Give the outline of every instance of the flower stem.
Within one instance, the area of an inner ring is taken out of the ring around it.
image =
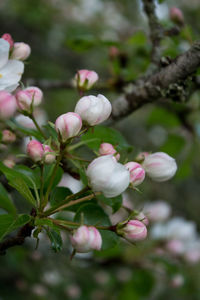
[[[55,209],[53,208],[50,209],[45,212],[44,211],[44,216],[48,216],[55,213],[60,211],[68,207],[70,207],[74,205],[82,202],[91,200],[98,195],[102,194],[100,193],[102,192],[97,192],[97,193],[86,196],[76,200],[72,200],[67,203],[62,205]]]
[[[44,139],[48,139],[47,138],[42,130],[38,124],[33,114],[31,113],[29,117],[31,118],[33,122],[37,129],[43,137]]]

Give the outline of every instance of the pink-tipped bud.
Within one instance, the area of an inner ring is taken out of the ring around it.
[[[50,164],[54,162],[55,160],[55,155],[53,151],[48,145],[44,145],[43,148],[44,146],[44,152],[43,157],[44,155],[44,161],[46,164]]]
[[[176,7],[172,7],[171,9],[170,7],[170,16],[171,22],[172,20],[175,24],[182,25],[184,24],[184,17],[182,11],[180,9]]]
[[[20,110],[29,112],[31,108],[31,106],[36,106],[40,104],[42,100],[43,94],[41,90],[39,88],[35,87],[29,87],[25,89],[18,91],[16,94],[17,105]]]
[[[6,34],[3,34],[1,38],[7,41],[10,45],[10,49],[12,49],[14,45],[14,42],[11,35],[8,33],[4,33]]]
[[[130,183],[133,185],[131,186],[136,186],[140,185],[143,181],[145,177],[145,171],[139,163],[133,162],[129,162],[125,164],[125,167],[129,170],[130,174]]]
[[[176,274],[176,276],[175,274],[171,280],[171,286],[174,288],[178,288],[182,286],[183,286],[185,280],[184,279],[183,275],[181,274]]]
[[[7,143],[11,143],[15,142],[16,138],[16,135],[14,133],[9,130],[3,130],[2,135],[2,142]]]
[[[66,142],[66,140],[77,135],[80,131],[82,126],[82,122],[81,118],[77,113],[69,112],[67,113],[62,115],[57,118],[55,124],[56,131],[60,134],[61,137],[63,142]]]
[[[147,155],[142,165],[142,166],[145,170],[147,174],[151,179],[155,181],[160,182],[166,181],[172,178],[175,174],[177,170],[177,165],[175,159],[171,157],[167,154],[163,152],[159,152],[151,154]]]
[[[29,142],[27,146],[27,152],[28,154],[34,162],[37,162],[42,160],[43,156],[44,148],[43,150],[43,145],[39,142],[35,140],[33,140]]]
[[[102,143],[100,146],[99,150],[99,154],[102,156],[103,155],[112,155],[116,158],[117,162],[120,158],[120,154],[118,153],[117,152],[113,146],[112,144],[108,143]]]
[[[135,217],[135,218],[146,225],[150,224],[149,223],[149,220],[148,219],[143,212],[139,212]]]
[[[124,238],[131,242],[133,242],[143,240],[147,237],[147,229],[144,223],[137,220],[129,220],[126,225],[118,230],[118,234],[122,235]]]
[[[22,60],[22,61],[26,60],[29,56],[31,52],[31,49],[29,45],[22,42],[16,42],[18,43],[14,43],[13,50],[11,55],[11,59]]]
[[[98,79],[99,78],[97,73],[95,71],[85,70],[79,70],[75,76],[75,81],[78,88],[78,89],[83,90],[87,90],[91,89],[91,88],[95,83]]]
[[[8,119],[13,116],[15,112],[17,107],[16,102],[16,101],[15,97],[11,94],[5,91],[0,91],[0,119]]]
[[[109,101],[106,97],[100,94],[97,96],[92,96],[94,95],[86,96],[82,97],[77,103],[75,108],[75,112],[80,115],[83,121],[92,126],[99,124],[103,122],[108,119],[111,113],[112,109],[111,103]]]
[[[78,228],[70,238],[72,245],[75,249],[77,252],[84,253],[94,250],[100,250],[102,245],[102,240],[101,236],[99,232],[95,227],[91,226],[87,226],[83,225]]]

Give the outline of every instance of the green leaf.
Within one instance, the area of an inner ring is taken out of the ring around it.
[[[9,195],[6,190],[0,182],[0,207],[4,209],[8,212],[12,214],[16,214],[16,209],[9,196]]]
[[[101,195],[97,196],[98,199],[108,205],[112,207],[113,211],[114,214],[121,206],[122,204],[122,195],[116,196],[118,197],[111,198],[107,198],[103,195]]]
[[[69,188],[63,187],[57,187],[52,191],[51,196],[50,202],[52,206],[54,205],[58,205],[60,203],[68,196],[72,194],[71,190]]]
[[[102,238],[102,246],[101,250],[107,250],[107,249],[115,247],[118,243],[120,239],[118,235],[111,231],[107,230],[99,230]]]
[[[57,141],[58,135],[54,127],[53,128],[53,124],[50,122],[48,122],[48,124],[43,126],[43,129],[44,127],[47,131],[50,137],[53,137],[51,138],[55,141],[56,139]]]
[[[21,174],[22,174],[23,178],[29,187],[33,189],[34,188],[34,184],[38,188],[40,187],[40,172],[39,168],[32,169],[26,166],[22,165],[15,165],[14,169]],[[33,181],[34,183],[33,185]]]
[[[135,33],[132,37],[128,39],[128,43],[132,45],[142,47],[142,46],[146,46],[147,44],[147,38],[146,34],[142,31],[139,31]]]
[[[32,194],[32,193],[29,188],[25,181],[22,178],[18,177],[13,180],[9,182],[9,186],[10,185],[16,189],[24,198],[34,206],[36,206],[36,201]]]
[[[6,235],[20,227],[24,226],[26,224],[31,220],[31,216],[24,214],[15,216],[11,214],[3,214],[5,215],[0,215],[0,241],[2,240],[5,235],[6,237]]]
[[[1,162],[0,163],[0,170],[6,177],[8,181],[12,181],[19,177],[23,179],[29,187],[34,188],[33,182],[31,181],[37,182],[36,178],[39,179],[38,174],[35,178],[32,170],[25,166],[19,166],[12,169],[7,167]]]
[[[37,218],[35,220],[35,226],[47,226],[55,230],[59,230],[60,229],[59,226],[55,225],[52,221],[53,220],[42,218],[43,219]]]
[[[44,169],[44,188],[47,189],[51,179],[52,173],[54,169],[55,164],[51,164],[53,165],[46,165]],[[60,181],[62,177],[63,173],[63,169],[60,167],[58,167],[55,178],[54,179],[52,186],[52,189],[57,186],[57,185]]]
[[[82,141],[88,141],[88,147],[90,147],[92,149],[97,151],[99,148],[101,143],[105,142],[110,143],[115,146],[117,146],[118,151],[123,150],[128,150],[126,151],[132,150],[132,146],[130,146],[122,135],[116,130],[115,129],[103,126],[95,126],[95,128],[89,129],[87,133],[82,136]],[[90,141],[89,140],[94,138],[95,136],[96,140]]]
[[[82,215],[84,218],[84,224],[90,225],[94,225],[99,226],[97,225],[109,226],[111,225],[110,221],[108,217],[101,207],[95,204],[91,203],[87,204],[85,204],[80,207],[77,212],[74,218],[74,221],[80,223],[82,220]]]
[[[47,234],[51,242],[52,249],[56,252],[59,252],[62,248],[62,239],[59,231],[58,230],[56,231],[51,230],[50,232],[48,229]]]

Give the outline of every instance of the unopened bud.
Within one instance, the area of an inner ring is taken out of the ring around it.
[[[131,220],[127,222],[126,225],[119,229],[117,229],[117,233],[122,236],[129,241],[132,242],[143,240],[147,237],[147,229],[144,223],[141,222],[137,220]]]
[[[9,130],[3,130],[2,135],[2,142],[7,143],[11,143],[15,142],[16,138],[16,135],[14,133]]]
[[[163,152],[159,152],[151,154],[147,155],[142,165],[142,166],[145,170],[147,174],[151,179],[155,181],[160,182],[166,181],[172,178],[175,174],[177,170],[177,165],[175,159],[171,157],[167,154]]]
[[[0,119],[8,119],[13,116],[15,112],[17,107],[16,102],[16,100],[14,96],[8,92],[4,91],[0,91]]]
[[[29,87],[25,89],[18,91],[16,94],[17,105],[20,110],[30,112],[32,106],[36,106],[40,104],[42,99],[43,95],[42,91],[39,88],[35,87]]]
[[[27,146],[27,152],[28,154],[34,162],[37,162],[42,160],[43,156],[44,148],[43,150],[43,145],[39,142],[35,140],[33,140],[29,142]]]
[[[56,119],[55,126],[56,130],[60,135],[63,142],[66,142],[67,140],[68,139],[75,136],[80,132],[82,125],[82,121],[80,116],[79,115],[79,114],[71,112],[67,112],[69,113],[63,114]]]
[[[113,146],[112,144],[108,143],[102,143],[100,146],[99,150],[99,154],[102,156],[103,155],[113,155],[116,159],[117,160],[121,159],[120,158],[120,154],[118,153],[117,152]]]
[[[3,34],[1,38],[5,40],[9,43],[10,47],[10,49],[12,49],[14,44],[14,42],[11,35],[8,33],[4,33],[6,34]]]
[[[128,171],[125,166],[117,162],[115,158],[111,155],[104,155],[106,156],[101,156],[93,160],[89,165],[87,169],[86,173],[89,179],[89,183],[94,191],[98,192],[102,192],[106,197],[111,198],[119,195],[126,190],[129,184],[130,180],[130,176]]]
[[[54,153],[53,150],[47,145],[42,146],[44,147],[44,152],[43,157],[44,155],[44,161],[46,164],[50,164],[54,162],[55,160],[55,154],[52,153]]]
[[[171,7],[173,8],[170,8],[170,18],[175,24],[182,25],[184,24],[184,17],[182,12],[179,8],[175,7]]]
[[[78,89],[83,90],[87,90],[91,89],[91,88],[95,83],[98,79],[99,78],[97,73],[95,71],[85,70],[79,70],[76,75],[75,77],[75,81],[78,88]]]
[[[22,60],[22,61],[26,60],[29,56],[31,52],[31,49],[29,45],[22,42],[16,42],[18,43],[14,43],[14,45],[13,50],[11,55],[11,59]]]
[[[107,120],[111,113],[112,109],[112,108],[111,104],[107,98],[102,95],[99,94],[96,98],[96,96],[85,96],[80,99],[77,103],[75,108],[75,112],[78,113],[81,117],[83,121],[92,126],[99,124]]]
[[[78,228],[70,238],[72,245],[75,249],[77,252],[84,253],[94,250],[100,250],[102,245],[102,240],[101,236],[99,232],[95,227],[91,226],[87,226],[83,225]]]
[[[143,181],[145,177],[145,171],[139,163],[133,162],[129,162],[125,164],[125,167],[129,170],[130,174],[130,183],[131,183],[133,187],[140,185]]]

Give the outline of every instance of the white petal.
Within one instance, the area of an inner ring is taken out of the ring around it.
[[[0,39],[0,68],[4,66],[7,63],[9,54],[9,50],[10,46],[8,42],[3,39]]]
[[[4,90],[13,91],[20,80],[22,75],[24,71],[24,65],[21,61],[13,60],[9,60],[7,64],[2,68],[0,69],[0,73],[2,76],[0,79],[0,90]]]

